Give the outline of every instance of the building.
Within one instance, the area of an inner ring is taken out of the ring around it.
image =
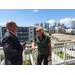
[[[20,26],[19,28],[18,26],[17,32],[17,36],[20,42],[29,41],[29,27],[24,27]]]
[[[49,23],[47,23],[46,27],[49,31]]]
[[[65,32],[68,33],[74,33],[75,35],[75,29],[73,28],[72,28],[65,29]]]
[[[58,26],[61,26],[61,23],[58,23]]]
[[[44,23],[43,27],[46,28],[47,22],[44,22]]]
[[[65,29],[65,32],[68,33],[72,33],[73,31],[73,29],[71,28],[69,29]]]
[[[49,29],[49,32],[54,33],[56,33],[56,30],[54,29]]]
[[[1,25],[0,27],[0,44],[1,42]]]
[[[61,24],[62,23],[58,23],[58,26],[55,26],[56,22],[55,21],[53,25],[49,30],[49,32],[58,33],[64,33],[65,31],[66,25],[65,27],[63,23]]]
[[[26,41],[27,42],[32,42],[34,37],[36,34],[36,28],[38,27],[32,26],[18,26],[17,33],[16,34],[20,42],[22,43]],[[2,33],[0,32],[1,37],[1,41],[2,43],[2,39],[4,35],[7,30],[5,26],[3,27],[4,26],[0,27],[1,28],[0,31],[2,31]]]
[[[45,22],[44,23],[44,29],[49,29],[49,23]]]
[[[0,27],[0,45],[1,47],[2,37],[2,35],[1,37],[2,33],[1,26]]]
[[[39,23],[35,23],[34,26],[39,26]]]
[[[40,26],[43,27],[43,23],[40,23]]]
[[[56,22],[53,22],[53,26],[56,26]]]
[[[61,28],[65,27],[64,26],[63,22],[61,25]]]
[[[71,27],[74,28],[75,28],[75,20],[72,20],[71,23]]]

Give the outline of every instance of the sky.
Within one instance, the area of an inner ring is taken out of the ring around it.
[[[71,20],[74,19],[75,19],[75,9],[0,9],[0,25],[3,26],[5,25],[7,21],[15,21],[18,26],[33,26],[35,22],[36,23],[41,23],[42,21],[42,23],[46,22],[49,23],[50,26],[54,25],[53,24],[53,22],[62,23],[64,23],[65,26],[70,27],[71,27]]]

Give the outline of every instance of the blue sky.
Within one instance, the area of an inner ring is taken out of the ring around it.
[[[33,26],[35,22],[36,23],[41,23],[42,21],[42,23],[47,22],[51,25],[49,26],[52,26],[54,21],[58,23],[58,22],[63,23],[64,23],[65,26],[70,27],[71,25],[71,20],[74,19],[75,19],[75,9],[0,9],[0,25],[5,25],[6,22],[10,20],[15,21],[18,26]]]

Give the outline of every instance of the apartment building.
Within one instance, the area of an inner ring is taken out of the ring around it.
[[[34,37],[36,34],[36,28],[38,27],[30,26],[19,26],[17,30],[17,33],[16,34],[20,42],[22,43],[26,41],[27,42],[32,42]],[[5,26],[3,26],[1,27],[0,25],[0,40],[2,43],[2,39],[4,35],[7,30]]]
[[[0,27],[0,44],[1,42],[1,25]]]

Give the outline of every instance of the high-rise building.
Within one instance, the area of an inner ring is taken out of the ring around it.
[[[71,23],[71,27],[74,28],[75,28],[75,20],[72,20]]]
[[[40,23],[40,26],[43,27],[43,23]]]
[[[47,22],[44,22],[44,26],[42,27],[46,28]]]
[[[58,23],[58,26],[61,26],[61,23]]]
[[[63,23],[61,24],[61,28],[64,28],[65,27]]]
[[[49,29],[49,23],[45,22],[44,23],[44,27],[45,29]]]
[[[47,23],[46,27],[49,31],[49,23]]]
[[[53,26],[56,26],[56,22],[53,22]]]

